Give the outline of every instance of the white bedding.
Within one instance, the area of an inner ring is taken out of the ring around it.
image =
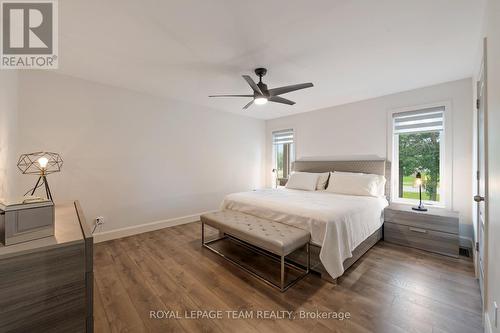
[[[268,189],[229,194],[224,200],[221,209],[229,209],[291,225],[310,231],[313,244],[321,246],[320,259],[328,273],[334,278],[344,274],[343,261],[352,256],[352,251],[374,232],[383,225],[382,211],[388,204],[387,200],[381,197],[355,196],[330,193],[325,191],[308,191],[285,189]]]

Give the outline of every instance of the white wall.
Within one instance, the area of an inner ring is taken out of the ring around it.
[[[461,213],[461,236],[471,240],[473,235],[472,228],[472,184],[471,180],[472,168],[472,130],[473,112],[472,79],[465,79],[353,103],[315,111],[267,121],[267,127],[266,178],[267,185],[271,183],[272,158],[271,153],[271,132],[278,129],[289,128],[294,128],[296,133],[296,159],[306,158],[343,157],[354,155],[387,157],[387,115],[389,111],[394,109],[448,101],[451,105],[453,126],[452,187],[452,209],[457,210]],[[462,244],[470,246],[467,242]]]
[[[60,153],[64,161],[62,173],[51,174],[48,178],[56,203],[79,199],[89,220],[101,215],[106,219],[104,231],[200,213],[218,208],[224,195],[231,192],[246,190],[261,186],[264,155],[265,125],[264,121],[163,99],[135,92],[48,72],[27,71],[19,75],[19,88],[22,92],[19,104],[19,140],[18,153],[45,150]],[[35,177],[19,175],[18,195],[35,183]]]
[[[488,175],[489,179],[487,196],[488,216],[487,266],[486,279],[487,283],[486,310],[487,315],[486,322],[486,328],[491,327],[491,332],[500,332],[500,313],[498,313],[498,323],[496,327],[494,325],[494,315],[493,302],[495,301],[500,306],[500,209],[500,130],[500,2],[497,0],[490,0],[487,5],[486,14],[487,12],[484,34],[487,38],[488,45],[487,58],[487,89],[488,93],[487,97],[488,113]]]
[[[8,71],[4,70],[0,72],[0,201],[12,199],[12,193],[14,189],[14,183],[16,168],[16,147],[17,113],[18,91],[18,76],[16,71]]]

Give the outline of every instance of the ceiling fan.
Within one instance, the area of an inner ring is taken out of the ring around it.
[[[294,105],[296,102],[280,97],[279,95],[306,88],[313,87],[313,83],[306,83],[291,85],[270,89],[268,89],[267,85],[262,82],[262,78],[267,72],[267,68],[255,68],[255,73],[259,78],[259,82],[255,83],[251,77],[247,75],[242,76],[252,89],[254,94],[242,95],[212,95],[208,97],[252,97],[252,100],[242,108],[246,109],[254,103],[258,105],[266,104],[268,101],[278,103],[290,105]]]

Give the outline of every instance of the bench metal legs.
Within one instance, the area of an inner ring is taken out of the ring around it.
[[[285,284],[285,257],[283,254],[281,257],[281,273],[280,286],[281,290],[284,290]]]
[[[222,234],[225,236],[207,241],[205,239],[205,227],[203,222],[201,223],[202,229],[202,236],[201,240],[202,246],[219,255],[253,276],[269,285],[279,289],[282,293],[285,291],[304,277],[309,274],[310,268],[310,244],[306,243],[306,252],[307,256],[306,261],[306,267],[304,270],[303,268],[286,261],[285,255],[280,256],[278,260],[276,256],[273,256],[259,248],[254,246],[228,234]],[[208,245],[224,239],[230,239],[237,242],[241,245],[272,259],[280,261],[280,284],[278,285],[262,276],[256,272],[247,268],[218,250]],[[286,267],[290,267],[303,270],[303,274],[299,276],[288,284],[286,284]]]

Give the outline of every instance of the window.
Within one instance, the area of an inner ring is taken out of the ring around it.
[[[291,164],[294,160],[295,157],[294,152],[294,133],[293,129],[287,129],[285,130],[275,131],[272,133],[273,149],[273,163],[275,171],[275,174],[277,185],[284,185],[288,178],[291,171]]]
[[[393,201],[413,202],[419,199],[419,189],[416,183],[416,173],[420,172],[422,176],[422,200],[430,204],[442,205],[444,201],[443,194],[444,144],[444,106],[440,106],[414,111],[395,113],[393,115],[393,169],[395,173],[393,180]]]

